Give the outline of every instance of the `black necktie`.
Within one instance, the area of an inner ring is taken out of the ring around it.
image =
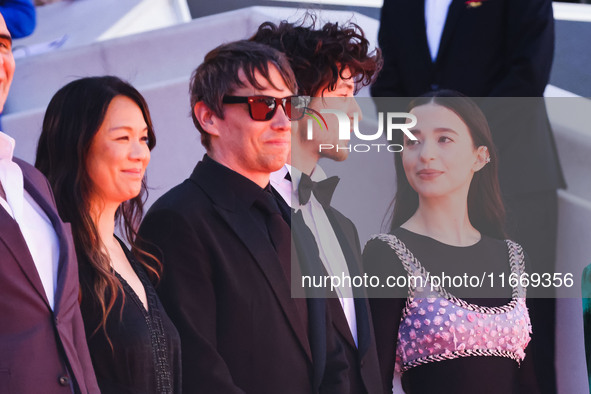
[[[269,236],[280,261],[288,282],[291,282],[291,231],[289,225],[283,217],[275,197],[270,188],[262,191],[257,203],[264,213]]]
[[[266,223],[269,236],[279,258],[283,270],[289,284],[291,290],[291,231],[290,227],[284,218],[280,210],[277,199],[274,194],[270,186],[261,193],[257,203],[265,214]],[[306,329],[308,325],[308,318],[307,303],[305,298],[293,298],[295,304],[300,316],[303,325]],[[298,271],[296,267],[296,276]]]
[[[339,181],[338,176],[333,176],[319,182],[312,181],[308,175],[302,173],[298,188],[298,195],[300,204],[305,205],[310,199],[312,192],[322,207],[329,206],[335,189]]]
[[[275,199],[276,202],[283,218],[291,228],[291,218],[292,214],[291,211],[291,207],[287,204],[283,198],[277,190],[270,186],[269,187],[271,191],[270,192]]]

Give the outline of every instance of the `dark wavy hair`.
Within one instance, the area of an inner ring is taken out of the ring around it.
[[[294,24],[283,20],[279,25],[269,22],[262,23],[250,40],[268,45],[286,54],[296,77],[301,94],[309,96],[321,96],[325,90],[335,90],[339,75],[342,79],[344,70],[348,68],[357,88],[368,85],[373,82],[383,64],[380,50],[376,49],[370,52],[370,44],[360,27],[352,22],[342,25],[335,23],[326,23],[322,28],[316,29],[317,20],[315,16],[308,14],[301,23]]]
[[[226,95],[238,88],[244,87],[246,82],[256,89],[264,89],[260,82],[256,80],[256,73],[260,73],[272,87],[277,88],[270,79],[270,72],[269,65],[273,65],[278,70],[286,85],[293,93],[297,93],[297,84],[291,68],[284,54],[268,46],[245,40],[241,40],[218,46],[206,54],[203,63],[192,73],[190,85],[190,95],[191,115],[194,124],[201,134],[201,143],[208,151],[211,147],[211,135],[201,126],[194,113],[194,108],[197,102],[201,101],[218,117],[224,120],[224,115],[222,99]],[[239,74],[241,70],[245,73],[246,81],[242,81]]]
[[[466,125],[473,140],[474,148],[481,146],[486,146],[491,160],[480,170],[474,174],[470,185],[467,199],[469,220],[474,227],[483,234],[500,239],[507,237],[504,230],[505,216],[505,211],[501,195],[498,177],[498,158],[486,117],[474,101],[458,92],[450,90],[441,90],[428,93],[411,101],[407,109],[408,112],[416,107],[432,103],[446,108],[454,112]],[[394,201],[394,207],[391,224],[391,231],[399,227],[404,223],[416,212],[419,202],[418,194],[409,183],[402,164],[402,155],[395,154],[395,165],[397,177],[397,190]],[[396,133],[393,143],[403,144],[403,133]]]
[[[37,149],[35,165],[48,179],[54,193],[58,210],[63,222],[71,222],[76,252],[78,257],[81,283],[81,298],[90,296],[102,312],[101,323],[94,332],[101,328],[105,329],[106,318],[112,310],[118,292],[124,294],[120,283],[111,268],[109,257],[104,253],[99,235],[90,213],[90,198],[93,192],[93,185],[87,170],[86,162],[92,141],[103,122],[110,103],[117,96],[125,96],[137,104],[142,113],[148,129],[148,146],[151,151],[156,142],[151,119],[147,104],[141,94],[130,84],[114,76],[103,76],[78,79],[62,87],[52,98],[47,108]],[[117,210],[115,218],[131,247],[133,254],[154,280],[158,280],[161,270],[161,264],[154,256],[138,248],[137,229],[143,214],[143,207],[147,191],[144,177],[139,195],[121,204]]]

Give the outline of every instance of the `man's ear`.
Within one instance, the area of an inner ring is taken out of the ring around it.
[[[490,152],[489,152],[487,147],[485,146],[479,146],[476,151],[477,155],[476,156],[476,160],[473,166],[473,171],[476,172],[482,169],[485,165],[489,163],[491,159],[490,156]]]
[[[219,136],[219,119],[213,111],[203,102],[199,101],[194,105],[193,112],[196,118],[199,122],[203,129],[208,133],[212,135]]]

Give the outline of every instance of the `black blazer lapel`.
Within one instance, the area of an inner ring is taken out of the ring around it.
[[[462,13],[466,8],[465,0],[453,0],[449,7],[447,16],[444,28],[442,34],[436,61],[435,64],[437,64],[438,59],[442,59],[445,57],[445,53],[450,45],[455,31],[457,26],[458,21]]]
[[[423,0],[407,0],[401,8],[402,12],[399,16],[400,21],[393,21],[393,23],[401,23],[404,27],[404,37],[393,37],[390,39],[402,39],[411,43],[404,46],[408,48],[413,48],[414,59],[407,59],[408,61],[417,62],[426,66],[430,69],[432,68],[432,62],[427,39],[425,16],[425,8]]]
[[[308,320],[309,324],[308,331],[308,336],[310,345],[314,371],[313,378],[313,387],[319,387],[323,377],[327,359],[327,345],[326,298],[325,289],[311,287],[305,290],[307,295]],[[310,275],[308,276],[327,275],[319,256],[319,251],[314,237],[312,233],[305,223],[301,211],[296,212],[290,210],[292,218],[291,222],[292,226],[292,264],[297,265],[300,269],[300,275]]]
[[[359,241],[355,233],[354,225],[346,219],[333,208],[329,207],[325,211],[337,238],[346,260],[350,277],[362,275],[360,252],[356,254],[355,250],[359,245]],[[371,331],[369,323],[369,317],[367,297],[362,288],[354,290],[354,300],[357,324],[357,348],[361,358],[370,346],[371,338]],[[341,313],[342,319],[333,318],[337,327],[340,331],[346,330],[347,335],[343,336],[349,340],[351,346],[355,346],[355,344],[345,317],[344,313]],[[345,227],[351,227],[351,231],[345,231]]]
[[[361,359],[366,353],[370,345],[371,341],[371,331],[369,319],[369,311],[368,302],[366,298],[355,298],[354,300],[356,311],[357,324],[358,346],[358,352]]]
[[[326,366],[327,356],[326,329],[327,329],[326,316],[326,300],[322,298],[307,298],[307,306],[310,318],[309,339],[310,344],[314,370],[313,377],[313,387],[320,387]]]
[[[276,253],[272,246],[269,242],[260,242],[266,238],[260,231],[253,228],[250,222],[250,217],[243,212],[238,212],[226,209],[217,205],[213,205],[220,215],[228,224],[248,249],[259,266],[276,296],[294,332],[311,361],[312,358],[307,336],[307,330],[300,318],[297,308],[291,297],[290,284],[288,283]]]

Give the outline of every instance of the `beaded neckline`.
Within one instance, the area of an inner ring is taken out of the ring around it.
[[[500,307],[486,307],[470,303],[449,293],[445,288],[433,286],[433,293],[428,293],[422,288],[415,287],[411,284],[408,289],[409,293],[402,315],[397,336],[396,369],[402,372],[419,365],[462,357],[479,356],[489,356],[506,357],[514,360],[519,364],[525,356],[524,350],[530,339],[531,327],[525,303],[525,289],[517,286],[512,289],[512,298],[510,302]],[[374,237],[387,243],[395,252],[408,274],[428,278],[430,274],[396,236],[389,234],[381,234]],[[524,273],[524,263],[523,252],[520,246],[514,242],[506,240],[512,273]]]
[[[384,241],[394,250],[409,275],[419,275],[424,278],[429,278],[430,274],[401,240],[394,235],[390,234],[379,234],[372,237]],[[498,307],[486,307],[470,303],[449,293],[446,289],[440,286],[433,286],[433,290],[451,302],[463,308],[484,313],[505,313],[514,308],[515,303],[518,298],[525,298],[526,294],[526,289],[520,286],[520,281],[516,281],[519,285],[512,287],[512,299],[508,304]],[[509,260],[511,272],[517,274],[525,272],[524,259],[523,251],[520,245],[510,240],[505,240],[508,250]],[[408,300],[412,301],[415,297],[416,287],[412,285],[409,288],[409,293]]]

